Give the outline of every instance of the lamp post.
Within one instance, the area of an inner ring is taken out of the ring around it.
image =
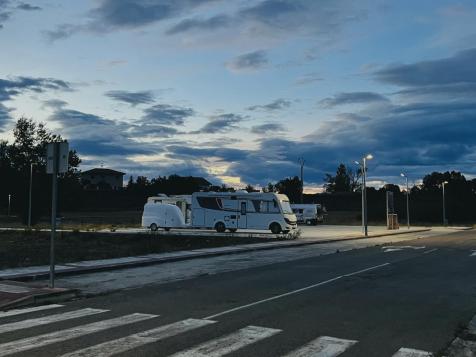
[[[445,185],[448,184],[448,181],[444,181],[443,183],[442,181],[442,196],[443,220],[443,225],[446,226],[447,226],[446,212],[445,203]]]
[[[11,209],[11,194],[8,194],[8,217],[10,217]]]
[[[402,173],[400,175],[405,178],[406,182],[406,207],[407,229],[410,229],[410,220],[409,201],[409,197],[410,191],[409,193],[408,177],[406,174]]]
[[[304,185],[303,176],[303,172],[305,161],[303,157],[297,158],[300,165],[300,175],[301,187],[300,202],[302,205],[303,201],[303,195]]]
[[[355,163],[361,166],[362,172],[362,227],[364,235],[367,237],[368,235],[367,203],[366,186],[366,182],[367,160],[373,159],[373,155],[372,154],[368,154],[364,157],[363,157],[361,162],[355,161]]]
[[[32,195],[33,177],[33,169],[34,163],[31,163],[30,168],[30,176],[29,195],[29,200],[28,219],[28,225],[29,229],[31,227],[32,211]]]

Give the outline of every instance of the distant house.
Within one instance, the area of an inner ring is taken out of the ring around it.
[[[123,177],[125,173],[118,171],[110,169],[100,168],[93,168],[95,169],[88,170],[81,173],[81,182],[84,189],[93,190],[118,190],[123,188]]]

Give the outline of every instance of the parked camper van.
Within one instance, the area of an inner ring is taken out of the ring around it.
[[[324,219],[322,207],[320,204],[291,204],[292,211],[293,211],[297,218],[298,223],[304,223],[308,225],[317,225],[318,223],[322,223]]]
[[[271,232],[277,234],[282,232],[285,233],[297,228],[297,219],[291,209],[288,197],[285,195],[273,193],[249,193],[244,191],[230,193],[228,192],[201,192],[192,194],[192,227],[214,229],[218,232],[223,232],[228,229],[229,231],[234,232],[238,229],[246,229],[271,230]]]
[[[156,202],[152,201],[145,204],[142,219],[142,226],[146,228],[150,228],[152,231],[156,231],[159,227],[169,231],[172,228],[185,227],[185,223],[184,216],[181,210],[177,205],[168,203]]]

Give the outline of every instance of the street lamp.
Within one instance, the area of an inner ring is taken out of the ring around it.
[[[32,211],[32,195],[33,177],[33,166],[36,164],[32,163],[30,165],[30,176],[29,195],[29,201],[28,220],[28,225],[29,229],[31,227]]]
[[[406,174],[402,173],[401,172],[401,177],[404,177],[406,181],[406,205],[407,225],[407,229],[410,229],[410,225],[409,202],[409,197],[410,191],[409,193],[408,177]]]
[[[300,202],[302,205],[303,201],[303,193],[304,187],[303,174],[303,170],[305,162],[304,158],[303,157],[297,158],[300,165],[300,173],[301,187]]]
[[[372,154],[368,154],[364,157],[363,157],[361,162],[355,161],[356,164],[361,166],[362,172],[362,228],[365,236],[368,236],[367,212],[367,208],[366,185],[366,178],[367,164],[367,160],[369,160],[373,159],[373,155]]]
[[[11,194],[8,194],[8,217],[10,217],[11,209]]]
[[[445,205],[445,185],[448,184],[448,181],[444,181],[443,183],[442,181],[442,196],[443,214],[443,225],[446,226],[447,226],[446,212]]]

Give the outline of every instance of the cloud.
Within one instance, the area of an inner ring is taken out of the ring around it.
[[[174,35],[185,32],[194,31],[212,31],[220,28],[224,28],[230,26],[233,20],[229,16],[222,14],[205,19],[200,19],[196,18],[192,19],[187,19],[183,20],[166,31],[166,34],[170,35]]]
[[[47,100],[43,102],[43,107],[51,108],[56,109],[61,109],[67,106],[68,104],[67,102],[62,100],[56,99],[50,99],[52,100]]]
[[[49,41],[53,42],[59,40],[65,39],[71,36],[77,32],[83,29],[83,27],[79,25],[71,24],[59,24],[61,25],[57,25],[55,29],[53,30],[44,31],[44,34]]]
[[[189,145],[170,145],[166,147],[167,152],[168,152],[167,156],[171,158],[178,159],[191,159],[191,160],[215,158],[228,162],[244,160],[247,159],[248,151],[239,149],[220,147],[207,148],[203,148],[193,147]]]
[[[262,110],[270,112],[272,111],[276,111],[288,108],[291,106],[292,102],[288,100],[280,98],[281,99],[277,99],[270,103],[263,105],[256,105],[248,107],[246,109],[251,111]]]
[[[264,123],[266,124],[257,125],[252,127],[251,130],[252,133],[260,135],[269,134],[273,134],[283,132],[286,130],[284,126],[280,123]]]
[[[71,142],[73,147],[82,155],[104,156],[111,155],[123,155],[154,154],[161,151],[157,145],[149,143],[138,143],[134,138],[140,135],[139,130],[134,133],[134,129],[139,127],[132,124],[124,123],[105,118],[96,115],[60,107],[49,117],[49,121],[55,122],[61,126],[60,133]]]
[[[0,129],[4,129],[7,124],[11,119],[10,112],[14,109],[8,108],[5,106],[0,102]]]
[[[440,59],[423,61],[412,64],[392,65],[375,72],[374,75],[376,79],[382,82],[400,86],[419,87],[437,85],[446,85],[458,83],[476,83],[476,68],[473,63],[476,63],[476,48],[472,48],[464,51],[459,52],[450,57]]]
[[[59,91],[72,91],[73,89],[71,83],[65,81],[52,78],[17,77],[13,79],[0,79],[0,101],[8,100],[17,95],[21,94],[26,91],[32,91],[38,93],[42,93],[50,90]]]
[[[225,64],[228,69],[235,72],[248,71],[252,71],[257,70],[264,67],[269,63],[266,51],[262,50],[259,50],[241,55],[234,58],[230,61]]]
[[[99,27],[112,28],[135,28],[145,26],[157,22],[177,17],[192,10],[198,6],[215,0],[164,0],[160,1],[142,0],[126,0],[122,1],[110,0],[102,0],[99,6],[90,12],[95,19],[95,25]]]
[[[231,113],[223,114],[211,117],[210,121],[201,128],[200,130],[191,132],[191,134],[205,133],[208,134],[222,133],[238,128],[237,124],[243,121],[245,119],[240,115],[235,114]]]
[[[15,6],[16,2],[8,0],[0,0],[0,30],[5,26],[3,24],[9,20],[14,14],[16,12],[20,10],[27,11],[41,10],[42,8],[38,6],[34,6],[27,3],[21,2]]]
[[[297,85],[306,85],[314,83],[320,81],[324,80],[323,79],[319,74],[315,73],[309,73],[305,74],[296,79],[294,83]]]
[[[38,6],[29,4],[30,3],[23,3],[23,2],[18,5],[17,6],[16,8],[21,10],[30,11],[37,11],[42,10],[42,8]]]
[[[130,106],[135,106],[139,104],[151,104],[154,100],[154,94],[150,91],[141,91],[135,92],[120,90],[116,90],[112,91],[109,91],[105,93],[106,96],[112,99],[117,101],[126,103],[132,105]]]
[[[174,106],[165,104],[159,104],[148,108],[144,110],[144,115],[141,120],[141,122],[150,124],[171,125],[183,125],[186,119],[196,114],[192,108],[178,107]]]
[[[331,108],[337,106],[351,104],[358,104],[376,102],[387,102],[388,100],[387,98],[380,94],[372,92],[348,92],[344,93],[339,93],[332,97],[321,100],[320,103],[323,107]]]

